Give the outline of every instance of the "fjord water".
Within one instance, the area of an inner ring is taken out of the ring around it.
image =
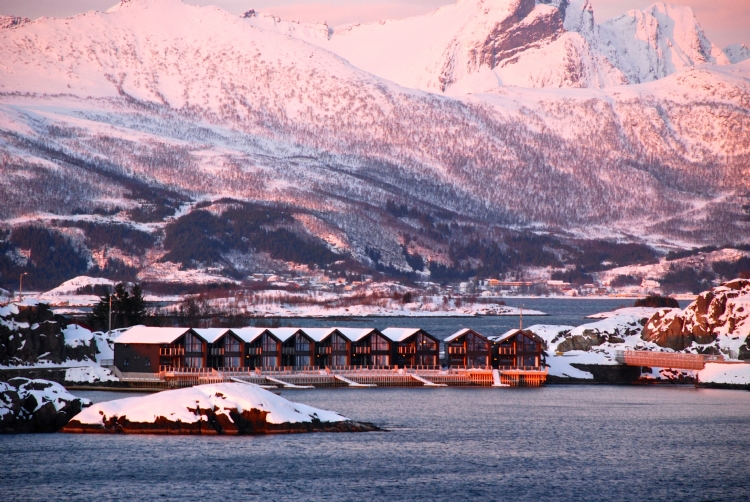
[[[80,435],[59,434],[0,436],[0,492],[3,500],[426,500],[715,500],[746,500],[749,496],[747,453],[750,449],[750,392],[671,386],[586,386],[551,386],[535,389],[406,388],[398,389],[328,389],[281,392],[291,400],[338,411],[354,419],[371,421],[389,430],[381,433],[330,433],[248,437]],[[122,396],[79,392],[99,400]]]

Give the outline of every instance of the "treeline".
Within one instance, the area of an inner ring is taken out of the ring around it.
[[[231,268],[221,255],[233,250],[246,253],[252,250],[269,253],[272,258],[297,263],[323,267],[340,259],[340,256],[332,252],[322,242],[303,239],[294,233],[280,226],[294,223],[292,215],[279,209],[236,202],[219,214],[200,209],[192,212],[167,225],[165,229],[164,247],[167,252],[162,260],[180,263],[187,268],[200,264],[224,265]]]

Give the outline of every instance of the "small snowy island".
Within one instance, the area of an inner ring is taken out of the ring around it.
[[[291,402],[256,385],[243,383],[222,383],[198,386],[162,392],[142,397],[129,398],[96,404],[80,413],[63,428],[62,432],[75,433],[112,433],[190,435],[235,435],[316,432],[365,432],[382,430],[373,424],[353,421],[337,413]]]

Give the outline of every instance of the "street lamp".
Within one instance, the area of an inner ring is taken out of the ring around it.
[[[23,276],[25,276],[29,274],[27,272],[23,272],[25,273],[20,274],[19,281],[19,301],[22,301],[22,284]]]

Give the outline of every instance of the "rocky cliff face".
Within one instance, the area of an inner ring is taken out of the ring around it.
[[[643,330],[642,337],[645,341],[653,342],[663,347],[679,350],[687,349],[695,344],[703,346],[695,349],[711,353],[720,351],[731,357],[750,359],[746,342],[750,329],[750,280],[737,279],[702,293],[683,311],[676,310],[656,313],[649,320]]]
[[[14,303],[0,308],[0,365],[22,365],[44,361],[55,363],[60,363],[67,360],[81,361],[87,358],[94,360],[97,352],[96,342],[92,339],[89,344],[79,344],[75,347],[67,346],[63,332],[66,326],[66,321],[64,317],[53,314],[48,305],[41,303]]]
[[[0,433],[56,432],[68,423],[71,418],[80,413],[83,408],[92,405],[89,400],[76,397],[68,393],[63,386],[57,383],[44,380],[32,380],[24,378],[15,378],[5,382],[0,382]]]

